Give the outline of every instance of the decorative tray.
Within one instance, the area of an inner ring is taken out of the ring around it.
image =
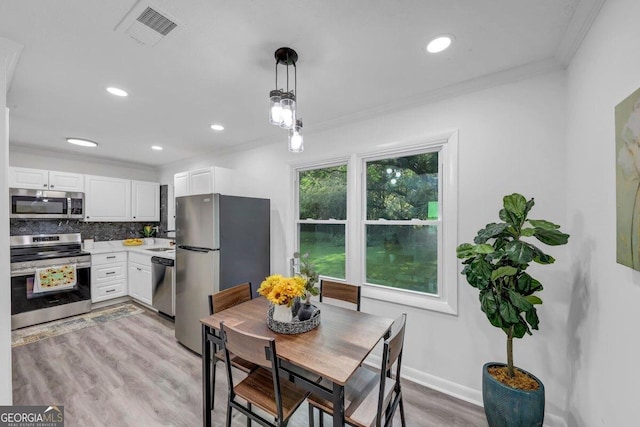
[[[123,241],[123,245],[126,246],[139,246],[143,244],[143,239],[134,238],[132,239],[127,239]]]
[[[298,334],[307,332],[317,327],[320,323],[320,309],[314,306],[316,309],[311,318],[303,321],[298,320],[297,316],[294,317],[292,322],[282,322],[273,320],[273,314],[274,308],[270,305],[267,316],[267,326],[275,332],[283,334]]]

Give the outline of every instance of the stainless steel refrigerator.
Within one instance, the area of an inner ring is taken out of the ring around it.
[[[251,282],[254,294],[262,281],[270,274],[270,201],[266,199],[252,198],[211,194],[176,197],[176,258],[175,263],[176,275],[175,336],[180,343],[201,355],[201,325],[199,320],[209,314],[208,295],[244,282]]]

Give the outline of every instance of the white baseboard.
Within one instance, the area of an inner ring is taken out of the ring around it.
[[[402,378],[448,395],[475,405],[481,407],[483,406],[481,390],[476,390],[453,382],[403,365],[402,370]],[[567,421],[562,417],[545,411],[545,418],[544,427],[567,427]],[[365,362],[366,364],[379,369],[381,362],[381,357],[374,355],[370,355]]]

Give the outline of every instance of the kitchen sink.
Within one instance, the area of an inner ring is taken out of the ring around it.
[[[163,247],[159,248],[150,248],[145,250],[156,252],[160,252],[175,251],[175,248],[168,248]]]

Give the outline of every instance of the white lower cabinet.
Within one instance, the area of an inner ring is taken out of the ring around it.
[[[128,270],[129,292],[130,296],[146,304],[151,305],[152,303],[152,288],[151,265],[151,256],[134,253],[130,253],[129,256]]]
[[[127,253],[123,251],[114,253],[98,254],[92,255],[91,282],[91,290],[92,302],[98,302],[128,295],[127,282]]]

